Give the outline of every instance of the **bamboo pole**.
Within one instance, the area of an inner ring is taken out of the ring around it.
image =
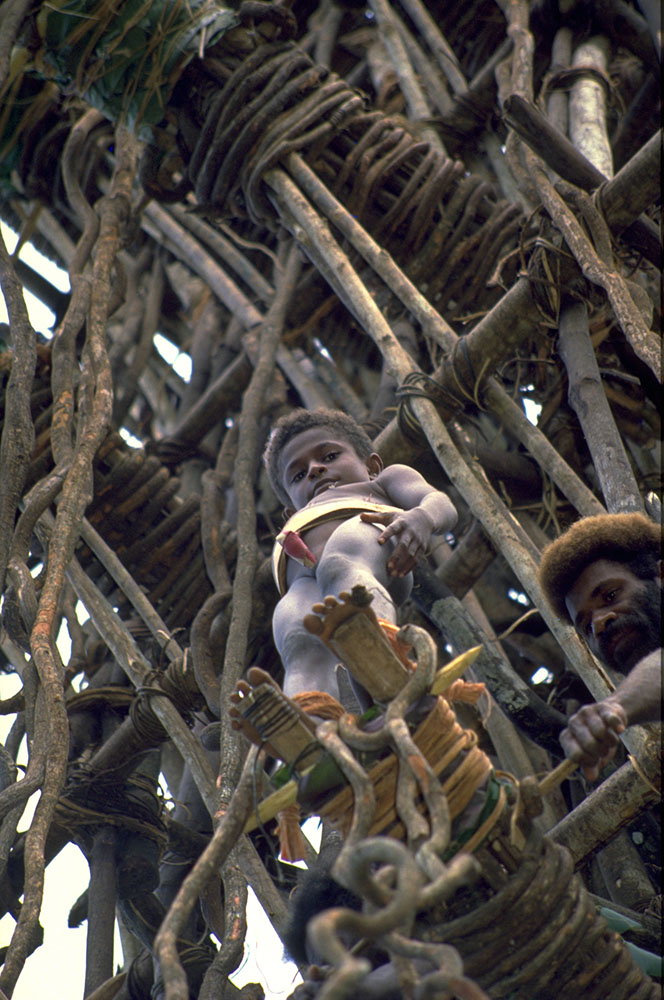
[[[567,371],[569,384],[568,399],[577,415],[591,454],[608,510],[612,513],[644,511],[643,503],[635,477],[603,388],[596,357],[590,339],[586,303],[577,302],[565,305],[561,312],[559,331],[559,346]]]
[[[90,880],[88,892],[88,901],[84,997],[86,997],[113,975],[113,948],[117,878],[116,871],[116,858],[117,836],[115,829],[109,826],[101,826],[94,834],[90,860]]]
[[[569,386],[568,398],[580,421],[601,486],[608,510],[612,512],[643,511],[643,504],[635,478],[603,388],[596,358],[590,339],[586,303],[577,302],[565,304],[561,311],[559,330],[559,346],[567,370]],[[583,77],[572,85],[569,103],[569,131],[574,145],[607,177],[614,173],[607,134],[604,88],[596,79]],[[573,66],[587,65],[604,74],[608,57],[608,41],[596,37],[578,48],[573,57]]]
[[[632,760],[628,761],[606,779],[550,831],[551,838],[566,847],[571,852],[577,868],[646,809],[650,807],[662,797],[655,786],[643,781]]]
[[[613,177],[613,166],[611,149],[605,125],[606,117],[606,91],[607,85],[600,82],[597,76],[606,77],[609,57],[609,42],[604,36],[594,36],[577,47],[572,58],[572,68],[597,70],[595,74],[582,75],[572,83],[569,98],[569,135],[574,146],[606,177]]]
[[[414,121],[426,120],[431,116],[431,111],[411,65],[403,38],[387,0],[368,0],[375,15],[381,37],[390,57],[408,108],[409,118]],[[422,127],[423,137],[443,156],[447,155],[439,136],[429,127]]]

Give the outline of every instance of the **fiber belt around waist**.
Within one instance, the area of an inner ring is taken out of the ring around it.
[[[283,527],[282,531],[294,531],[299,533],[329,521],[352,517],[362,512],[383,513],[400,513],[402,509],[388,505],[359,498],[345,497],[303,508],[292,515]],[[288,557],[280,543],[275,543],[272,553],[272,569],[274,580],[282,597],[286,592],[287,588],[286,580],[287,562]]]

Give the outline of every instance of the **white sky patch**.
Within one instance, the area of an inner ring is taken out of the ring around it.
[[[69,274],[30,244],[24,244],[19,254],[20,259],[38,273],[47,276],[47,280],[55,287],[61,291],[66,292],[70,290]],[[29,291],[24,290],[24,297],[28,311],[30,321],[34,329],[50,339],[55,318],[54,313]],[[18,241],[18,234],[5,223],[0,220],[0,229],[9,253],[13,254]],[[0,322],[8,322],[8,318],[4,298],[0,291]]]
[[[534,425],[537,425],[542,408],[541,404],[538,403],[531,399],[523,398],[523,404],[524,410],[528,420]]]
[[[143,448],[143,443],[139,439],[125,428],[119,428],[119,433],[130,448]]]
[[[189,382],[191,378],[192,368],[192,364],[191,357],[183,351],[161,333],[156,333],[153,338],[153,342],[156,349],[161,356],[185,382]]]
[[[283,946],[252,889],[248,888],[247,919],[248,925],[243,960],[237,971],[229,978],[239,988],[248,983],[259,981],[264,987],[266,1000],[284,1000],[302,980],[295,964],[284,959]]]
[[[284,959],[283,946],[256,896],[250,887],[247,904],[247,917],[248,927],[243,961],[237,971],[230,977],[235,985],[239,987],[256,980],[257,969],[266,995],[266,1000],[279,1000],[289,995],[302,980],[294,963]],[[317,852],[320,848],[322,833],[322,824],[318,816],[311,816],[302,825],[302,832]],[[296,867],[306,867],[301,863],[297,863]]]
[[[312,342],[314,347],[318,352],[322,356],[331,363],[335,363],[330,353],[320,340],[319,338],[313,338]]]
[[[512,600],[524,606],[528,606],[530,603],[529,599],[525,593],[518,591],[511,587],[508,591],[508,597]]]
[[[542,665],[531,675],[531,683],[536,684],[551,683],[553,679],[553,674],[546,666]]]

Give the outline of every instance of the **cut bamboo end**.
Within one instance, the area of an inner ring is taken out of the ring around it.
[[[579,767],[579,763],[570,759],[566,759],[558,765],[539,782],[539,789],[541,794],[545,795],[549,793],[558,786]]]
[[[439,695],[444,693],[446,689],[450,687],[452,683],[461,677],[468,667],[476,660],[483,648],[482,644],[469,649],[455,658],[438,672],[434,678],[431,688],[431,693],[435,695]]]
[[[298,784],[292,780],[260,802],[257,808],[248,818],[243,829],[243,833],[248,833],[275,818],[280,811],[297,802]]]

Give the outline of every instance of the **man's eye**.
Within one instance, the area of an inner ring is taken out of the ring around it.
[[[606,592],[604,596],[607,603],[612,603],[615,599],[618,593],[618,590],[611,590]]]
[[[324,457],[324,461],[328,462],[332,461],[337,457],[339,453],[337,452],[330,452]]]
[[[297,482],[301,480],[304,474],[303,470],[299,470],[301,471],[296,472],[292,478],[292,482]]]

